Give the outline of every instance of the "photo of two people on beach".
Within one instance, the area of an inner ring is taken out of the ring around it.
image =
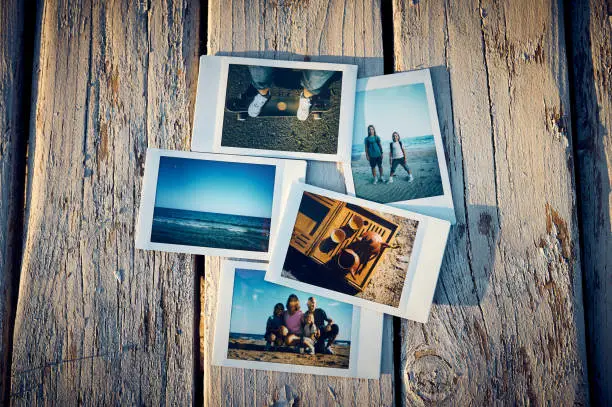
[[[353,306],[326,298],[287,288],[264,280],[265,271],[235,269],[227,358],[231,359],[348,369],[351,344]]]
[[[356,196],[365,199],[380,203],[388,203],[437,196],[444,194],[435,141],[431,124],[428,100],[424,83],[413,84],[366,90],[357,92],[355,102],[355,115],[351,166]]]

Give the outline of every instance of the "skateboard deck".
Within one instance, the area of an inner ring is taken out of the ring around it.
[[[289,96],[282,96],[272,95],[268,101],[263,107],[258,117],[295,117],[299,106],[299,96],[295,95]],[[253,97],[243,97],[236,99],[229,100],[226,104],[226,111],[237,114],[237,120],[248,120],[248,109]],[[310,115],[314,120],[318,120],[322,118],[322,114],[331,109],[331,101],[329,97],[313,97],[310,111]]]

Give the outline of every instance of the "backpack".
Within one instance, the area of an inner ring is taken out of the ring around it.
[[[393,154],[393,146],[394,142],[392,141],[390,144],[390,150],[392,156]],[[398,141],[400,145],[400,147],[402,150],[403,152],[403,145],[401,141],[402,140],[398,140]]]

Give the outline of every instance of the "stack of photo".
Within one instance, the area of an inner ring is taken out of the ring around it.
[[[201,56],[191,152],[148,148],[136,235],[136,248],[223,257],[218,289],[212,361],[217,366],[376,379],[380,376],[384,313],[424,323],[427,321],[451,224],[456,221],[430,73],[424,70],[359,79],[354,65],[209,56]],[[342,191],[311,186],[309,171],[321,160],[337,164],[317,167],[317,177],[343,179]]]

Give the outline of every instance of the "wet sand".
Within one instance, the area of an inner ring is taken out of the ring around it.
[[[336,344],[332,345],[335,355],[319,354],[312,355],[295,353],[292,348],[286,347],[282,347],[275,351],[265,351],[265,341],[252,339],[239,339],[229,338],[227,358],[231,359],[276,363],[322,367],[348,369],[349,363],[350,346],[345,344]]]
[[[357,197],[381,203],[388,203],[435,196],[443,195],[443,189],[435,146],[428,148],[423,148],[416,150],[406,150],[407,164],[414,177],[414,181],[409,183],[407,173],[401,166],[397,166],[393,184],[382,183],[372,184],[371,168],[364,155],[353,157],[351,164],[356,193]],[[383,161],[383,178],[387,180],[390,174],[390,166],[388,153],[385,153]]]

